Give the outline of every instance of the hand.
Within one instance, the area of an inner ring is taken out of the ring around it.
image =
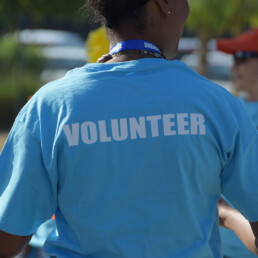
[[[240,212],[233,208],[229,206],[229,205],[224,199],[220,198],[218,202],[218,206],[220,223],[221,226],[232,230],[239,238],[248,249],[255,254],[258,255],[258,222],[254,222],[250,223],[249,222]]]
[[[237,210],[232,208],[223,198],[220,198],[218,202],[219,217],[220,225],[221,226],[225,228],[229,228],[226,223],[230,218],[231,216],[235,216],[236,214],[240,214]]]

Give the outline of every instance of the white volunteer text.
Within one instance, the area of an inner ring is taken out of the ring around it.
[[[169,114],[148,116],[114,119],[108,121],[104,120],[100,120],[96,122],[88,121],[81,123],[66,124],[63,129],[67,139],[69,146],[78,146],[81,142],[85,144],[93,144],[99,142],[104,143],[113,141],[123,141],[128,139],[132,140],[139,139],[152,138],[162,136],[191,135],[206,135],[205,119],[203,115],[199,113],[178,113],[176,114]],[[112,128],[109,131],[108,128]]]

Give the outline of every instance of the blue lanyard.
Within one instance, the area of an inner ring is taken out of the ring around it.
[[[153,52],[157,53],[162,54],[158,47],[152,43],[148,41],[142,40],[127,40],[129,41],[125,41],[117,43],[116,45],[111,48],[109,54],[112,55],[122,51],[131,50],[144,50]]]

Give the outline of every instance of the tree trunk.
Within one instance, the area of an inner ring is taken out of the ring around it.
[[[199,73],[204,76],[207,76],[208,62],[207,62],[208,44],[209,39],[205,36],[208,35],[203,31],[199,31],[199,38],[201,42],[201,47],[199,51],[200,53],[200,62],[198,70]]]

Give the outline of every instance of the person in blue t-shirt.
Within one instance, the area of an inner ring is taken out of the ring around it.
[[[235,88],[238,96],[249,116],[255,124],[255,125],[258,130],[258,59],[258,28],[255,28],[243,33],[238,37],[233,39],[221,39],[217,41],[218,49],[219,50],[229,54],[233,54],[235,62],[232,68],[233,75]],[[223,252],[225,257],[232,258],[251,258],[256,256],[247,249],[241,242],[233,232],[227,229],[221,228],[222,241],[223,245]]]
[[[176,56],[179,42],[189,11],[187,0],[101,0],[97,1],[89,0],[91,6],[106,25],[111,45],[110,52],[101,58],[97,64],[90,64],[67,73],[63,78],[42,87],[23,108],[16,119],[0,157],[0,256],[7,257],[17,254],[28,242],[36,229],[55,214],[56,229],[48,238],[44,247],[48,256],[62,257],[133,258],[161,258],[174,257],[191,258],[222,257],[219,223],[235,232],[251,251],[258,254],[258,158],[258,133],[239,100],[222,88],[191,70],[183,63],[172,59]],[[217,204],[222,193],[237,209],[233,209],[222,201]]]

